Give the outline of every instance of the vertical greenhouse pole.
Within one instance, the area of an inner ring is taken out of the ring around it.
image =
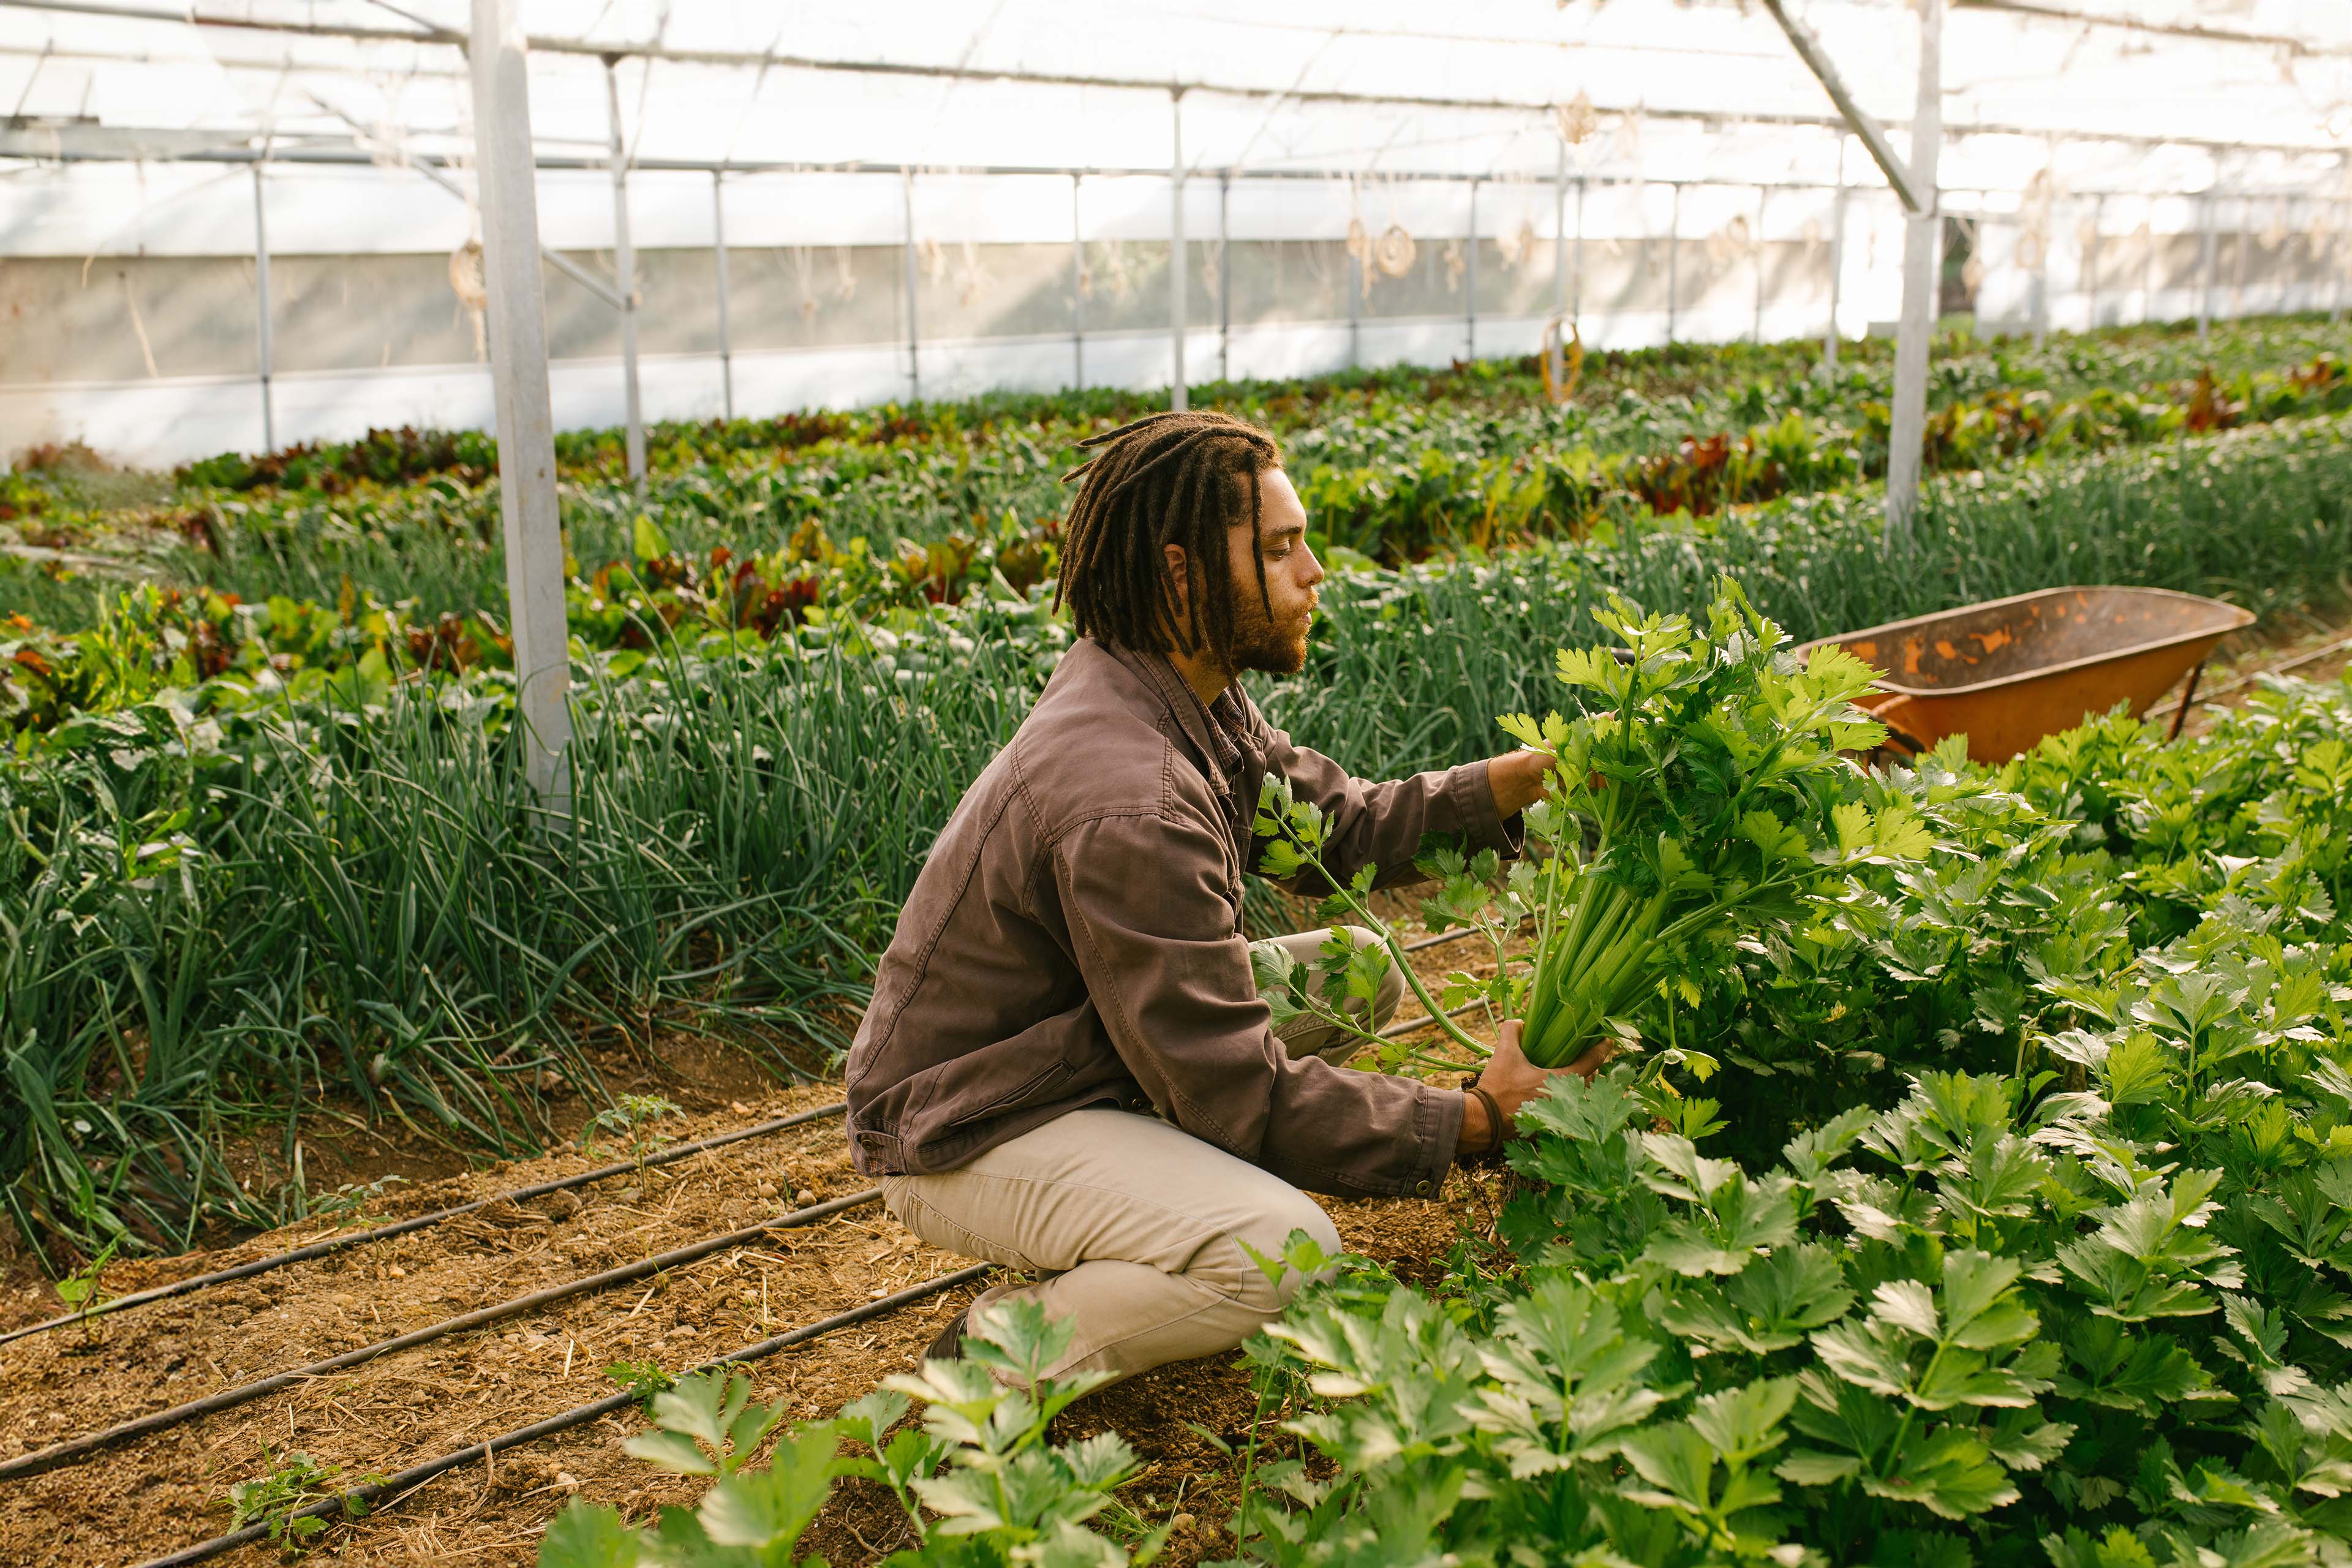
[[[724,223],[723,173],[716,168],[712,172],[713,225],[718,348],[722,376],[722,405],[724,417],[731,423],[735,416],[731,372],[730,283]]]
[[[1171,409],[1181,412],[1189,407],[1185,358],[1185,335],[1187,321],[1186,286],[1188,267],[1184,206],[1184,172],[1181,138],[1181,91],[1171,89]]]
[[[2240,197],[2237,216],[2233,231],[2233,261],[2231,311],[2233,321],[2245,315],[2244,285],[2247,255],[2251,235],[2252,205],[2250,198]]]
[[[2212,192],[2210,186],[2201,195],[2200,205],[2200,227],[2197,328],[2200,342],[2205,342],[2209,336],[2217,237],[2214,226]]]
[[[625,437],[627,471],[642,500],[646,483],[646,450],[639,375],[636,314],[638,300],[626,187],[627,161],[617,79],[618,55],[604,56],[607,98],[614,216],[614,258],[623,350],[625,428]]]
[[[1351,246],[1345,248],[1346,267],[1342,269],[1347,298],[1349,353],[1348,362],[1349,368],[1360,368],[1361,362],[1361,299],[1365,286],[1361,261]],[[1355,193],[1351,192],[1351,208],[1357,205],[1352,198]]]
[[[2086,331],[2095,331],[2098,328],[2099,275],[2103,232],[2104,195],[2095,198],[2090,226],[2085,237],[2084,265],[2087,293],[2086,309]]]
[[[1830,292],[1828,315],[1823,340],[1822,367],[1824,376],[1833,376],[1838,367],[1841,337],[1839,321],[1847,221],[1848,193],[1845,169],[1848,138],[1842,132],[1839,138],[1837,182],[1832,202],[1830,243]]]
[[[912,189],[912,170],[902,170],[902,218],[903,222],[902,274],[908,357],[908,374],[910,403],[920,403],[921,390],[919,358],[918,269]]]
[[[272,379],[274,363],[269,253],[267,232],[264,165],[257,162],[252,166],[257,274],[257,361],[263,433],[263,451],[276,451]]]
[[[1669,289],[1665,331],[1665,344],[1670,347],[1675,343],[1678,311],[1679,217],[1683,185],[1675,182],[1670,184],[1671,196],[1669,223],[1666,238]]]
[[[1885,174],[1906,213],[1903,308],[1896,355],[1886,508],[1890,535],[1907,539],[1916,500],[1925,424],[1925,393],[1933,323],[1939,217],[1936,179],[1941,132],[1940,37],[1943,0],[1917,0],[1920,26],[1919,74],[1908,161],[1895,157],[1879,125],[1860,108],[1811,33],[1787,12],[1784,0],[1763,0],[1768,10]]]
[[[1569,308],[1567,264],[1567,209],[1566,142],[1563,139],[1559,147],[1555,195],[1555,235],[1554,256],[1556,311],[1564,315]]]
[[[2336,201],[2336,229],[2328,237],[2328,322],[2338,322],[2345,318],[2345,204]]]
[[[1073,322],[1074,386],[1082,390],[1086,384],[1084,351],[1085,314],[1085,273],[1080,193],[1082,174],[1075,171],[1072,175],[1072,231],[1071,281],[1073,303]]]
[[[2157,238],[2154,223],[2157,213],[2157,197],[2150,195],[2144,199],[2144,223],[2147,230],[2142,257],[2142,291],[2143,299],[2142,325],[2154,321],[2156,294],[2154,287]]]
[[[1919,33],[1918,82],[1906,169],[1914,186],[1905,233],[1903,301],[1894,379],[1886,511],[1889,533],[1909,542],[1915,518],[1925,435],[1926,396],[1937,289],[1937,262],[1940,221],[1937,185],[1941,125],[1940,36],[1944,0],[1918,0]]]
[[[1763,341],[1766,290],[1764,223],[1769,186],[1759,184],[1755,229],[1751,240],[1751,255],[1755,286],[1753,341],[1759,346]]]
[[[1580,311],[1584,273],[1585,205],[1587,181],[1581,176],[1577,180],[1573,251],[1574,281],[1569,307],[1571,324],[1580,331]]]
[[[558,817],[570,815],[568,637],[563,594],[563,549],[559,522],[525,45],[516,0],[472,0],[469,53],[500,480],[500,500],[525,774],[541,809]]]
[[[1228,170],[1219,176],[1218,254],[1219,376],[1221,381],[1230,381],[1230,338],[1231,325],[1230,299],[1232,276],[1229,207],[1232,172]]]
[[[1475,361],[1476,354],[1475,332],[1477,313],[1478,246],[1477,202],[1479,181],[1474,176],[1469,183],[1468,233],[1466,240],[1465,316],[1465,359]]]

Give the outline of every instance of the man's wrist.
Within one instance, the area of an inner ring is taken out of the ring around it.
[[[1474,1082],[1464,1089],[1465,1102],[1460,1145],[1465,1154],[1475,1156],[1489,1153],[1500,1146],[1507,1133],[1507,1121],[1492,1094]]]

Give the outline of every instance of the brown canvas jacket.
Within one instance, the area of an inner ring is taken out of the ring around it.
[[[1382,885],[1414,879],[1411,864],[1424,833],[1464,834],[1476,846],[1512,849],[1481,762],[1388,783],[1366,784],[1271,727],[1244,694],[1218,704],[1242,764],[1229,776],[1216,763],[1209,718],[1168,660],[1081,638],[1063,658],[1032,712],[961,800],[929,854],[879,967],[874,998],[856,1037],[845,1070],[853,1161],[865,1174],[940,1173],[1068,1111],[1098,1105],[1154,1111],[1196,1136],[1309,1190],[1339,1195],[1430,1194],[1452,1163],[1461,1125],[1461,1096],[1407,1079],[1288,1058],[1255,991],[1242,921],[1244,869],[1255,861],[1250,827],[1263,777],[1276,773],[1328,815],[1328,866],[1342,878],[1371,861]]]

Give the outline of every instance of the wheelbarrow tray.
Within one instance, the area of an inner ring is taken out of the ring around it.
[[[2072,585],[2021,595],[1819,639],[1801,647],[1839,646],[1883,672],[1874,690],[1861,701],[1897,736],[1925,748],[1958,731],[1967,734],[1970,757],[1996,764],[2123,701],[2137,718],[2187,673],[2201,665],[2222,637],[2254,622],[2251,611],[2212,599],[2162,589]]]

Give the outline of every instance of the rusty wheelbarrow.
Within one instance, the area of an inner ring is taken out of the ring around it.
[[[2188,673],[2189,700],[2207,657],[2225,636],[2253,622],[2252,613],[2216,600],[2160,589],[2078,585],[2025,594],[1822,638],[1802,647],[1839,646],[1883,671],[1874,694],[1863,700],[1900,747],[1923,750],[1952,733],[1966,732],[1972,759],[1996,764],[2123,701],[2137,718]],[[2176,735],[2189,703],[2185,699],[2172,726]]]

